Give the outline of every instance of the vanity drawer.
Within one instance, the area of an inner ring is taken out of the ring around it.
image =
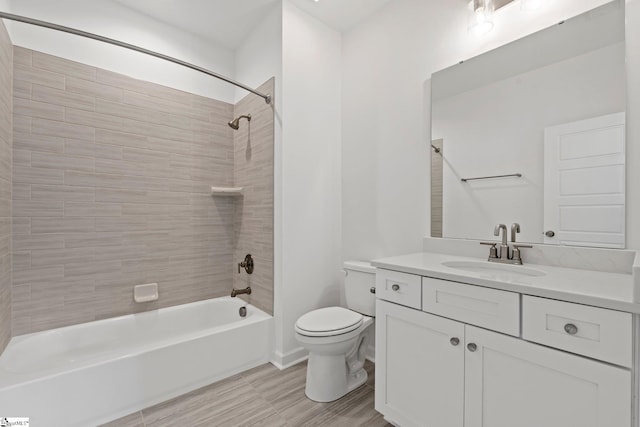
[[[523,296],[523,338],[531,341],[627,367],[632,367],[632,314],[612,310],[536,297]]]
[[[515,336],[520,336],[520,301],[519,294],[510,292],[426,277],[422,277],[422,310],[431,313],[485,328]]]
[[[405,273],[388,270],[379,269],[376,273],[376,296],[381,299],[417,309],[421,309],[421,276]]]

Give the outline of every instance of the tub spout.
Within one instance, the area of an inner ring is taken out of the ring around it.
[[[231,297],[236,297],[237,295],[246,294],[251,294],[252,292],[251,287],[247,286],[249,287],[247,287],[243,289],[237,289],[233,288],[231,292]]]

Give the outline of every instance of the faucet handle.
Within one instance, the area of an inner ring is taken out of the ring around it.
[[[241,270],[243,267],[248,274],[252,274],[254,269],[254,262],[252,257],[251,254],[247,254],[242,262],[238,263],[238,274],[240,274]]]
[[[498,255],[496,245],[500,242],[480,242],[481,245],[488,245],[492,247],[490,247],[489,260],[496,259],[498,258]]]
[[[528,245],[516,243],[517,244],[513,244],[513,247],[516,248],[533,248],[533,246],[532,245]]]
[[[513,248],[514,246],[512,258],[514,264],[522,265],[522,261],[520,248],[533,248],[531,247],[533,246],[529,245],[513,244]]]

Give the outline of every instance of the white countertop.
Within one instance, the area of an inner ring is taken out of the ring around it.
[[[542,271],[545,276],[521,276],[488,274],[447,267],[441,262],[454,261],[484,262],[491,265],[486,259],[458,256],[439,253],[423,252],[373,260],[371,265],[380,268],[492,288],[606,308],[640,314],[640,303],[633,302],[634,288],[634,278],[632,274],[614,273],[525,263],[524,267]],[[514,270],[521,266],[509,266]]]

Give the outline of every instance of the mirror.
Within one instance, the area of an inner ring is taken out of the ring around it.
[[[616,0],[576,17],[436,73],[432,77],[432,237],[494,240],[494,225],[520,223],[521,231],[516,240],[524,242],[624,248],[625,244],[625,187],[624,126],[626,102],[626,91],[624,57],[624,3]]]

